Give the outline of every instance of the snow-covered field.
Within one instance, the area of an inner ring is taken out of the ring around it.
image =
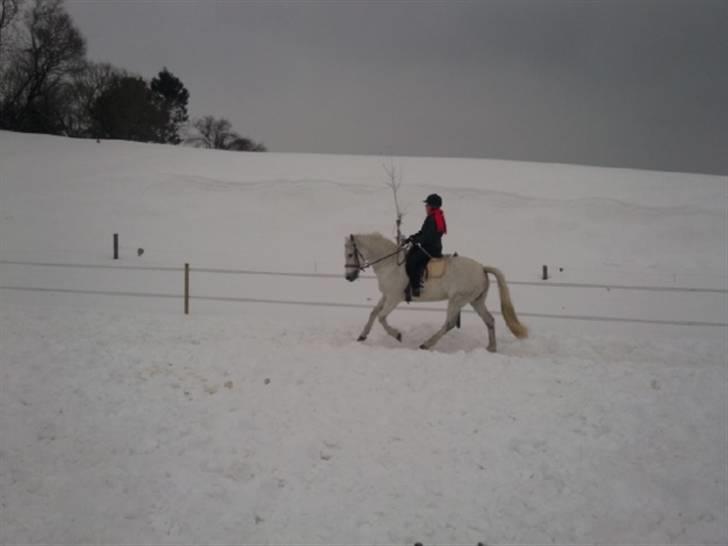
[[[726,544],[728,535],[728,179],[720,177],[500,161],[409,158],[394,161],[404,169],[405,232],[418,230],[423,197],[435,190],[444,197],[449,230],[445,246],[505,271],[516,307],[532,334],[525,342],[514,339],[497,316],[498,354],[486,353],[486,330],[474,314],[463,314],[463,328],[449,333],[430,353],[416,349],[445,319],[441,311],[396,310],[390,321],[405,332],[400,345],[376,326],[365,344],[354,342],[364,323],[378,292],[371,278],[351,284],[343,279],[343,240],[350,232],[392,232],[393,205],[382,167],[387,158],[233,153],[118,142],[97,142],[0,132],[0,543],[178,544],[183,543],[309,544],[515,544]],[[137,294],[181,295],[183,263],[191,263],[193,297],[191,315],[183,316],[181,299]],[[335,278],[204,273],[195,268],[338,274]],[[554,283],[716,289],[700,292],[553,287]],[[220,301],[216,298],[352,304],[348,307]],[[112,260],[112,233],[121,234],[121,260]],[[555,319],[541,316],[606,317],[635,321]],[[548,264],[553,279],[540,283],[541,264]],[[488,306],[499,309],[495,290]]]

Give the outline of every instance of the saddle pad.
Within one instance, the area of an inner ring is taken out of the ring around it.
[[[447,267],[447,259],[443,258],[432,258],[427,262],[426,277],[427,279],[432,278],[441,278],[445,274]]]

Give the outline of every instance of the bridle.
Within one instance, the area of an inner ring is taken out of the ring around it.
[[[352,245],[353,251],[353,256],[356,263],[346,263],[346,268],[355,268],[360,271],[364,271],[370,264],[366,263],[366,258],[361,253],[358,248],[353,234],[350,234],[350,241]],[[364,260],[364,265],[361,264],[360,257]]]
[[[359,250],[354,235],[350,233],[350,239],[353,249],[353,256],[356,263],[346,263],[344,267],[351,268],[355,268],[360,271],[364,271],[369,267],[399,253],[405,245],[401,245],[396,248],[398,249],[391,253],[372,261],[367,261],[363,254]]]

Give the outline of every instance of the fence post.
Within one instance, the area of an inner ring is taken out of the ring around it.
[[[459,330],[461,327],[461,311],[458,311],[457,317],[456,320],[456,325]]]
[[[114,259],[117,260],[118,258],[119,237],[118,233],[114,233],[113,238],[113,245]]]
[[[189,263],[185,263],[184,284],[184,311],[185,315],[189,315]]]
[[[546,280],[549,278],[548,275],[548,269],[547,265],[543,265],[542,268],[542,280]]]

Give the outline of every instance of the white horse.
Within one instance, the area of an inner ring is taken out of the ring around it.
[[[517,338],[527,338],[528,329],[519,322],[514,309],[504,275],[497,268],[485,266],[470,258],[459,256],[448,256],[445,273],[439,278],[430,278],[425,283],[420,296],[412,299],[419,302],[448,300],[447,315],[444,325],[431,337],[420,345],[421,349],[431,349],[442,336],[455,326],[458,314],[463,306],[470,303],[486,325],[489,339],[487,350],[496,352],[495,323],[493,316],[486,308],[485,301],[489,286],[488,272],[496,277],[499,289],[502,313],[508,327]],[[345,243],[345,278],[350,281],[356,280],[360,272],[370,266],[374,269],[382,296],[374,308],[358,340],[365,341],[376,317],[390,336],[401,342],[403,334],[388,324],[387,317],[405,297],[405,290],[409,282],[404,265],[403,248],[378,233],[349,235]]]

